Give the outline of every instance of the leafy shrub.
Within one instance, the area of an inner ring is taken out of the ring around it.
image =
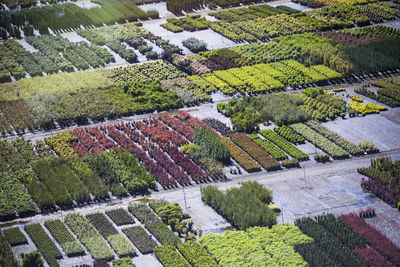
[[[205,151],[209,156],[214,158],[222,162],[226,163],[230,162],[230,156],[229,151],[225,144],[221,142],[221,141],[213,132],[208,129],[204,127],[203,127],[199,129],[195,129],[194,134],[195,143],[196,143],[203,147]]]
[[[315,153],[314,158],[315,161],[323,163],[331,161],[330,160],[330,159],[329,155],[324,155],[316,154]]]
[[[197,53],[202,51],[206,51],[207,49],[207,44],[203,41],[197,39],[193,37],[191,37],[187,39],[183,41],[182,40],[182,44],[194,53]]]
[[[271,226],[276,224],[276,216],[274,212],[268,208],[268,204],[270,204],[272,200],[272,192],[256,182],[243,182],[239,188],[231,188],[224,193],[220,191],[214,186],[201,187],[201,193],[203,202],[212,207],[229,221],[241,229],[245,229],[252,226]]]

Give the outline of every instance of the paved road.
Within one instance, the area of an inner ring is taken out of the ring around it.
[[[22,220],[25,221],[40,221],[47,220],[54,217],[59,217],[72,212],[81,212],[85,213],[89,212],[102,211],[108,207],[112,207],[116,205],[121,206],[128,206],[130,202],[139,200],[145,198],[155,198],[159,199],[164,198],[170,201],[177,202],[184,206],[184,202],[185,196],[188,203],[193,199],[200,199],[200,187],[208,184],[217,186],[220,190],[225,190],[231,187],[236,186],[241,182],[253,180],[258,182],[266,186],[281,182],[300,181],[304,181],[304,172],[307,179],[311,177],[319,176],[342,175],[350,172],[354,172],[358,167],[364,167],[369,165],[371,157],[400,155],[400,149],[396,149],[389,151],[383,152],[376,154],[342,160],[336,160],[329,163],[321,164],[316,164],[306,167],[305,172],[302,168],[288,169],[271,172],[263,171],[255,173],[239,175],[234,175],[228,174],[227,179],[215,182],[211,182],[206,184],[195,184],[186,188],[181,187],[174,189],[156,191],[146,196],[128,197],[121,200],[116,199],[102,203],[97,203],[76,208],[72,210],[64,210],[49,214],[41,214],[28,218]],[[20,221],[17,219],[10,222],[15,222]]]

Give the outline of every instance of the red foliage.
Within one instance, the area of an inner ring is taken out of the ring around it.
[[[158,116],[159,119],[184,136],[191,141],[193,141],[193,136],[194,132],[193,128],[186,123],[172,115],[165,113],[163,113]]]
[[[354,249],[354,251],[360,258],[371,266],[388,267],[394,267],[394,265],[388,261],[372,247],[358,247]]]
[[[72,132],[80,139],[76,142],[74,142],[70,143],[71,146],[80,157],[82,157],[89,153],[99,154],[100,153],[106,150],[98,141],[89,134],[87,133],[85,129],[81,128],[77,129],[74,129]]]
[[[379,231],[367,223],[364,218],[360,218],[356,213],[349,213],[351,214],[342,215],[338,217],[341,220],[355,232],[365,239],[367,243],[388,260],[396,266],[400,266],[400,249],[389,239],[385,236]]]
[[[162,122],[155,118],[155,119],[146,120],[135,123],[136,127],[141,130],[140,131],[162,147],[168,145],[172,143],[175,145],[179,146],[188,142],[186,138],[174,131],[170,129]]]
[[[206,179],[207,173],[204,171],[197,165],[185,154],[181,151],[175,146],[172,145],[165,148],[166,151],[175,162],[184,170],[189,174],[194,181],[201,181]]]

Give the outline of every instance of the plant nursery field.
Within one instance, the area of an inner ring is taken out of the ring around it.
[[[281,1],[241,0],[90,0],[69,1],[5,0],[0,3],[0,266],[122,267],[289,266],[363,266],[367,267],[400,266],[400,38],[400,1],[354,0],[290,0]]]

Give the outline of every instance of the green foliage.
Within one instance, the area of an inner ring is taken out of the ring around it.
[[[362,150],[354,144],[348,141],[334,132],[329,130],[330,129],[326,128],[321,124],[315,121],[309,121],[305,123],[307,125],[322,135],[342,148],[349,153],[353,155],[360,155],[362,154]]]
[[[204,43],[206,42],[200,40],[193,37],[191,37],[187,39],[183,41],[182,40],[182,44],[194,53],[196,53],[207,50],[207,43]]]
[[[117,226],[120,226],[129,224],[133,224],[135,222],[132,216],[124,209],[120,208],[121,209],[116,209],[107,211],[105,212]]]
[[[272,144],[272,143],[265,139],[260,138],[257,134],[254,134],[247,136],[256,143],[266,151],[274,158],[277,160],[283,160],[287,158],[287,155],[280,149]]]
[[[22,233],[18,227],[13,227],[15,228],[6,229],[4,230],[4,234],[5,238],[12,247],[21,245],[28,244],[28,242],[26,238]]]
[[[110,96],[119,108],[123,114],[131,114],[135,112],[142,112],[144,111],[149,112],[157,110],[159,111],[168,110],[168,109],[182,107],[183,103],[177,94],[163,88],[158,80],[151,82],[137,82],[121,84],[120,87],[112,91]]]
[[[48,189],[56,203],[61,206],[67,207],[72,205],[72,200],[75,200],[79,203],[86,202],[91,198],[88,190],[80,178],[69,165],[67,161],[63,158],[57,157],[51,157],[39,160],[32,163],[32,167],[38,177]]]
[[[295,220],[295,225],[299,227],[303,233],[313,238],[320,251],[318,254],[311,257],[305,253],[306,257],[305,258],[312,264],[318,266],[322,261],[324,257],[330,258],[330,260],[341,266],[345,265],[348,266],[366,266],[368,265],[354,255],[352,251],[353,246],[365,244],[363,240],[346,226],[332,215],[324,215],[315,218],[315,220],[309,217],[302,218]],[[299,252],[304,253],[300,247]]]
[[[91,255],[95,260],[105,259],[109,260],[113,258],[113,253],[108,247],[105,240],[97,233],[95,229],[83,215],[75,213],[71,213],[65,216],[65,222],[69,227],[76,235],[80,241],[87,249]]]
[[[134,204],[129,206],[128,209],[140,222],[144,224],[147,229],[163,244],[174,243],[179,243],[180,239],[172,232],[170,228],[162,222],[146,204],[137,203],[139,204]]]
[[[35,29],[38,29],[41,35],[49,33],[48,28],[57,33],[65,31],[69,31],[77,29],[81,26],[88,27],[93,25],[98,27],[104,24],[110,25],[119,22],[131,21],[139,19],[144,20],[151,16],[152,17],[158,17],[158,15],[153,12],[145,12],[129,1],[119,1],[105,0],[107,1],[100,1],[101,7],[87,8],[82,8],[77,5],[70,3],[59,5],[52,5],[22,9],[14,13],[13,16],[7,16],[4,22],[5,24],[24,25],[25,21],[30,23]]]
[[[20,256],[22,260],[22,267],[43,267],[44,265],[44,264],[43,260],[39,251],[33,251],[29,253],[21,253]]]
[[[379,179],[385,183],[391,188],[395,189],[398,192],[400,192],[400,160],[393,160],[389,158],[377,158],[375,159],[371,159],[371,163],[369,167],[362,168],[358,168],[357,171],[361,174],[371,178]]]
[[[308,155],[277,134],[272,131],[272,130],[268,129],[266,130],[260,130],[259,133],[264,137],[269,140],[280,148],[294,158],[298,159],[299,160],[308,160]],[[281,126],[284,127],[288,127],[286,126]]]
[[[363,88],[354,91],[360,94],[364,95],[370,98],[374,99],[391,107],[396,107],[400,106],[400,99],[399,95],[400,89],[400,79],[395,77],[380,81],[376,81],[372,82],[372,85],[380,87],[376,93],[363,87]]]
[[[116,235],[111,235],[107,237],[107,240],[110,245],[119,257],[130,256],[132,256],[131,257],[136,255],[136,251],[134,248],[124,235],[120,234],[114,234]]]
[[[26,190],[16,174],[12,172],[0,172],[0,188],[2,188],[0,195],[0,218],[4,220],[5,219],[9,219],[14,217],[17,213],[21,216],[25,215],[29,215],[35,213],[35,209],[34,204]]]
[[[247,229],[247,231],[226,231],[222,234],[209,234],[201,237],[200,242],[217,261],[220,266],[308,266],[307,262],[305,262],[299,254],[295,252],[294,247],[301,244],[308,244],[314,240],[301,233],[298,227],[286,224],[281,225],[276,225],[271,228],[265,227],[255,227]]]
[[[203,127],[199,129],[195,129],[194,134],[194,142],[200,145],[210,157],[214,158],[222,162],[226,163],[230,162],[230,156],[229,151],[225,144],[223,144],[219,138],[210,130],[204,127]]]
[[[340,147],[335,144],[328,139],[323,136],[304,124],[299,123],[297,124],[293,124],[289,126],[298,133],[305,137],[306,139],[314,145],[318,147],[325,152],[331,156],[335,159],[339,159],[348,158],[349,154],[344,150]]]
[[[61,246],[66,254],[69,256],[72,256],[81,255],[85,253],[82,247],[67,229],[63,223],[62,224],[61,220],[57,219],[58,220],[50,220],[45,222],[46,227],[54,237]]]
[[[303,101],[297,97],[286,93],[277,93],[268,95],[253,98],[245,97],[242,99],[237,99],[231,100],[227,103],[221,103],[217,105],[218,110],[225,115],[230,117],[234,128],[239,131],[251,132],[257,129],[257,124],[263,121],[273,120],[276,124],[280,125],[304,121],[308,119],[308,114],[304,111],[300,110],[298,106],[303,104]]]
[[[275,127],[274,130],[276,133],[290,142],[296,144],[300,144],[305,142],[305,138],[300,135],[299,135],[293,130],[289,127],[285,125],[283,125],[279,127]]]
[[[57,259],[62,257],[62,255],[53,242],[38,222],[24,227],[25,230],[38,248],[40,252],[44,257],[49,265],[52,266],[59,266]]]
[[[163,266],[168,267],[187,267],[191,266],[186,261],[179,253],[176,249],[174,245],[168,244],[163,244],[165,245],[154,247],[154,252],[156,256],[163,265]]]
[[[14,258],[13,253],[10,248],[6,240],[1,232],[0,233],[0,256],[1,254],[0,260],[0,264],[3,266],[17,267],[18,266],[17,262]]]
[[[153,248],[157,246],[157,244],[147,233],[141,226],[133,226],[135,227],[125,228],[124,227],[123,231],[125,234],[140,251],[143,254],[147,254],[153,252]]]
[[[188,154],[194,161],[208,171],[211,177],[215,177],[221,175],[223,170],[224,166],[221,162],[212,157],[209,157],[205,151],[204,148],[196,144],[189,143],[182,146],[181,149],[184,153]]]
[[[178,249],[191,265],[195,267],[212,266],[217,266],[217,264],[214,259],[210,256],[203,246],[202,246],[196,241],[186,241],[186,242],[177,245]]]
[[[136,265],[132,263],[132,261],[130,257],[123,257],[125,258],[116,259],[112,261],[112,263],[113,267],[135,267]]]
[[[202,187],[201,190],[202,200],[208,205],[212,207],[229,221],[241,229],[245,229],[252,226],[271,226],[276,224],[276,217],[274,212],[268,208],[268,204],[272,201],[272,192],[256,182],[242,182],[240,188],[231,188],[224,193],[220,191],[214,186],[210,186]]]
[[[130,152],[123,150],[125,151],[118,151],[104,152],[98,155],[90,155],[84,160],[88,162],[91,169],[96,171],[103,179],[106,184],[110,187],[117,184],[122,183],[129,193],[133,194],[145,191],[149,189],[154,188],[156,184],[155,179],[151,174],[147,172],[146,168],[141,164],[138,161]],[[115,196],[121,196],[120,194]]]
[[[399,38],[395,39],[386,39],[366,44],[345,48],[343,50],[349,58],[351,63],[355,66],[353,70],[357,73],[372,72],[394,69],[400,66],[400,57],[398,51],[394,48],[400,46],[400,39]]]

